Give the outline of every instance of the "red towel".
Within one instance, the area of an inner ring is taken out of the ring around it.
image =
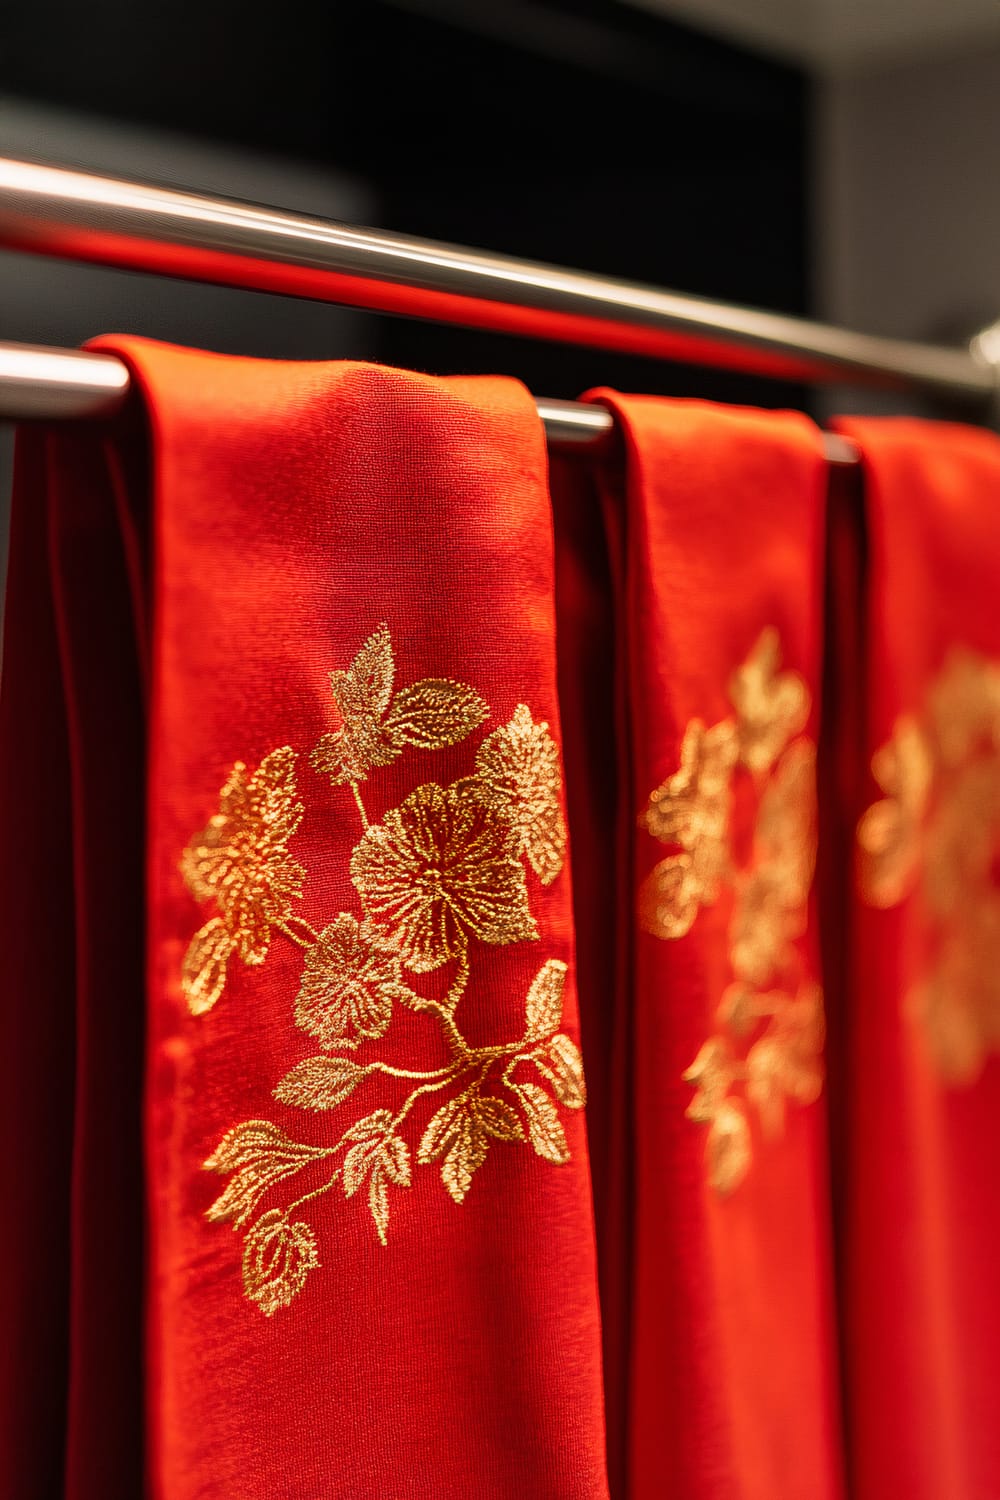
[[[506,379],[440,380],[355,364],[266,364],[117,339],[99,342],[129,362],[150,426],[146,451],[136,409],[110,430],[30,435],[23,440],[4,683],[4,746],[19,714],[35,713],[33,765],[8,759],[3,833],[18,828],[23,864],[4,863],[5,901],[24,913],[36,957],[14,963],[31,1009],[23,1089],[33,1154],[12,1183],[21,1235],[4,1235],[4,1291],[47,1283],[56,1299],[37,1347],[59,1349],[60,1252],[49,1247],[73,1177],[67,1493],[87,1500],[139,1493],[136,1410],[140,1392],[139,1028],[145,1011],[146,1341],[149,1489],[163,1499],[300,1496],[605,1497],[606,1491],[600,1345],[556,683],[552,526],[542,429],[527,391]],[[64,759],[16,663],[53,657],[36,536],[47,508],[69,712],[77,873],[77,1057],[72,1159],[62,1038],[73,1035],[68,956],[39,926],[47,850],[53,850],[52,920],[66,901],[66,874],[56,858],[65,817]],[[28,1494],[48,1455],[15,1431],[4,1494]],[[43,1411],[33,1368],[28,1413],[58,1446],[57,1382]],[[50,1069],[52,1105],[37,1094]]]
[[[631,952],[620,963],[618,1054],[631,1083],[621,1098],[618,1198],[628,1211],[629,1328],[609,1347],[609,1458],[613,1477],[630,1500],[657,1500],[672,1492],[707,1500],[822,1500],[841,1494],[823,1085],[823,1003],[811,889],[815,843],[815,759],[820,687],[822,533],[826,471],[819,432],[802,416],[596,392],[614,410],[625,434],[625,469],[606,473],[606,510],[618,585],[623,745],[628,755],[620,844],[620,927],[631,934]]]
[[[1000,442],[988,432],[910,419],[839,420],[838,425],[863,450],[868,556],[862,596],[842,600],[842,613],[866,617],[862,785],[845,812],[857,825],[857,877],[849,971],[844,989],[842,1077],[844,1156],[841,1186],[842,1313],[852,1494],[863,1500],[906,1494],[916,1500],[990,1500],[1000,1486],[1000,1433],[994,1415],[1000,1380],[1000,1290],[994,1262],[1000,1198],[995,1161],[1000,1102],[1000,628],[996,606],[1000,581]]]

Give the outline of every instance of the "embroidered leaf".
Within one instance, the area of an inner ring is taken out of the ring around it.
[[[758,1111],[764,1133],[774,1140],[782,1134],[785,1121],[785,1085],[786,1063],[780,1044],[771,1036],[767,1035],[753,1044],[746,1056],[747,1098]]]
[[[459,1116],[451,1147],[444,1159],[441,1172],[442,1181],[456,1203],[462,1203],[471,1184],[473,1175],[484,1162],[489,1148],[489,1137],[471,1110],[463,1110]]]
[[[377,1138],[363,1141],[352,1147],[345,1157],[342,1172],[342,1180],[345,1196],[349,1198],[353,1196],[375,1165],[380,1153],[381,1143]]]
[[[388,1188],[385,1176],[376,1166],[369,1179],[369,1206],[379,1239],[384,1247],[387,1243],[387,1233],[389,1221],[389,1203]]]
[[[454,1137],[457,1127],[457,1118],[461,1111],[464,1101],[463,1095],[449,1101],[436,1112],[426,1127],[418,1149],[418,1162],[422,1165],[429,1164],[442,1154]]]
[[[730,696],[739,718],[740,755],[743,763],[756,775],[762,775],[770,768],[790,740],[804,728],[810,711],[810,695],[805,681],[797,672],[777,672],[781,657],[779,634],[773,627],[767,627],[760,635],[745,663],[734,673],[730,683]]]
[[[219,998],[225,985],[228,960],[236,945],[220,919],[214,917],[200,929],[191,940],[184,959],[182,971],[182,991],[192,1014],[199,1015],[211,1009]]]
[[[643,930],[660,939],[669,940],[680,938],[690,930],[698,913],[701,890],[691,858],[687,853],[670,856],[656,865],[640,886],[638,902],[639,923]]]
[[[313,1230],[303,1222],[289,1223],[281,1211],[274,1209],[265,1213],[249,1231],[246,1238],[242,1265],[244,1286],[247,1297],[256,1303],[265,1316],[271,1316],[282,1307],[287,1306],[302,1289],[309,1271],[319,1266],[318,1250]]]
[[[368,769],[389,764],[401,751],[386,733],[383,720],[391,699],[394,667],[390,634],[387,626],[383,623],[363,646],[348,669],[332,672],[330,680],[333,697],[342,719],[341,728],[324,736],[311,754],[310,761],[316,771],[330,776],[335,785],[366,779]]]
[[[216,1150],[204,1163],[205,1169],[221,1173],[234,1172],[233,1177],[222,1194],[206,1212],[206,1217],[213,1221],[232,1219],[235,1227],[243,1225],[252,1213],[260,1197],[279,1181],[297,1172],[310,1163],[329,1154],[326,1148],[309,1146],[292,1140],[278,1127],[268,1121],[252,1120],[236,1126],[225,1135]]]
[[[815,748],[809,741],[802,741],[792,745],[785,751],[761,797],[755,832],[755,855],[759,863],[769,868],[778,887],[781,903],[788,911],[805,906],[814,873],[816,846],[816,807]]]
[[[511,1107],[501,1100],[491,1096],[478,1096],[475,1101],[475,1113],[478,1120],[487,1133],[495,1138],[508,1143],[524,1139],[524,1132],[518,1115]]]
[[[446,679],[427,678],[401,689],[396,695],[386,721],[386,731],[393,742],[431,750],[439,749],[461,740],[489,716],[489,707],[469,686]]]
[[[709,1183],[716,1192],[726,1196],[736,1189],[745,1178],[752,1160],[752,1151],[750,1133],[744,1107],[740,1100],[728,1099],[721,1106],[710,1124],[706,1149]]]
[[[924,821],[934,774],[933,753],[923,731],[914,719],[904,715],[895,722],[892,739],[878,750],[872,760],[873,776],[888,796],[869,807],[858,824],[859,881],[864,898],[872,905],[886,908],[897,904],[909,894],[918,877],[923,849]]]
[[[532,1039],[547,1036],[557,1029],[562,1019],[563,993],[567,972],[567,964],[561,960],[549,958],[537,973],[530,987],[526,1001],[527,1036]]]
[[[509,723],[489,735],[477,752],[476,777],[484,802],[510,821],[518,832],[520,849],[544,885],[550,883],[560,873],[564,860],[567,835],[561,807],[561,776],[559,751],[546,722],[535,723],[527,705],[519,704]]]
[[[557,1097],[567,1108],[580,1109],[586,1105],[586,1091],[582,1058],[576,1044],[566,1034],[557,1034],[549,1043],[548,1056],[553,1070],[551,1075]]]
[[[319,1111],[333,1109],[347,1098],[367,1074],[369,1070],[345,1058],[320,1055],[304,1060],[291,1069],[274,1090],[275,1097],[284,1103],[292,1106]]]
[[[345,1132],[343,1139],[348,1140],[362,1141],[376,1136],[384,1137],[392,1123],[393,1117],[390,1110],[382,1108],[375,1111],[357,1122]]]
[[[350,680],[352,693],[358,701],[363,701],[367,709],[375,715],[384,715],[390,704],[395,670],[390,631],[383,621],[358,652],[346,674],[334,674]]]
[[[751,1046],[746,1058],[747,1096],[759,1111],[763,1129],[771,1136],[778,1136],[783,1129],[786,1098],[803,1105],[815,1102],[822,1090],[824,1071],[822,1053],[825,1037],[822,990],[816,983],[810,983],[803,986],[796,998],[775,991],[765,998],[772,1015],[766,1033]]]
[[[730,781],[738,753],[737,727],[728,719],[708,728],[697,718],[688,724],[681,746],[679,770],[665,780],[652,794],[639,822],[658,840],[667,844],[678,844],[692,855],[706,845],[718,845],[726,839],[731,798]]]
[[[537,1085],[525,1083],[511,1083],[510,1087],[518,1094],[525,1109],[531,1143],[538,1155],[555,1164],[562,1164],[569,1160],[570,1154],[564,1131],[555,1106],[547,1094]]]
[[[399,1136],[388,1139],[376,1137],[359,1143],[346,1155],[343,1170],[343,1185],[346,1198],[353,1196],[367,1177],[369,1182],[368,1203],[380,1242],[386,1245],[389,1219],[388,1182],[404,1188],[411,1186],[411,1170],[409,1148]]]
[[[722,1107],[729,1089],[736,1075],[736,1063],[728,1043],[724,1037],[712,1036],[704,1043],[691,1067],[683,1075],[684,1081],[696,1087],[696,1093],[686,1111],[687,1117],[702,1123],[712,1121]]]
[[[521,1124],[513,1110],[497,1098],[474,1095],[467,1092],[450,1101],[433,1117],[425,1131],[418,1152],[418,1162],[427,1164],[444,1154],[441,1173],[443,1183],[455,1201],[461,1204],[469,1188],[474,1174],[486,1159],[491,1137],[508,1142],[524,1139]]]
[[[383,1163],[384,1169],[390,1180],[400,1187],[409,1187],[411,1183],[411,1162],[409,1149],[405,1141],[398,1136],[394,1136],[385,1145],[383,1153]]]

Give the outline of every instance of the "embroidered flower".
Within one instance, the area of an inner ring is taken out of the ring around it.
[[[1000,898],[996,878],[1000,860],[1000,666],[962,647],[952,649],[929,688],[919,714],[899,717],[891,738],[872,758],[873,775],[886,795],[867,810],[858,824],[859,882],[862,895],[872,906],[892,907],[912,896],[922,910],[928,942],[925,969],[908,985],[905,1012],[921,1027],[932,1059],[941,1077],[950,1084],[969,1084],[978,1077],[990,1052],[1000,1049]]]
[[[738,753],[737,726],[729,719],[709,728],[695,718],[687,727],[680,751],[680,768],[654,791],[638,822],[662,843],[680,845],[682,850],[657,864],[639,890],[639,920],[645,931],[668,940],[685,935],[692,925],[700,906],[714,904],[730,865],[729,826],[731,803],[731,777]]]
[[[515,1038],[472,1045],[460,1029],[459,1008],[475,974],[470,936],[490,945],[538,939],[529,908],[525,860],[546,884],[560,872],[565,848],[558,749],[544,722],[536,723],[525,704],[481,746],[474,771],[447,787],[427,782],[372,824],[362,785],[372,768],[393,762],[407,746],[430,752],[458,742],[490,714],[472,687],[446,678],[424,678],[397,690],[390,632],[384,624],[371,634],[348,668],[331,676],[340,726],[317,745],[311,762],[338,786],[351,783],[343,814],[360,818],[360,839],[349,861],[362,912],[340,912],[319,929],[288,907],[304,876],[286,847],[303,813],[295,798],[293,752],[275,750],[252,775],[239,763],[223,790],[219,812],[184,856],[184,872],[193,894],[217,908],[188,947],[181,977],[191,1010],[206,1011],[221,993],[232,953],[260,964],[275,932],[302,951],[302,970],[294,1005],[295,1022],[326,1050],[293,1062],[272,1090],[278,1106],[309,1112],[325,1144],[298,1141],[268,1119],[232,1125],[203,1166],[230,1179],[205,1214],[246,1236],[243,1273],[245,1295],[268,1317],[297,1296],[318,1260],[313,1230],[290,1219],[297,1208],[339,1188],[346,1203],[365,1200],[377,1240],[386,1247],[397,1200],[410,1190],[415,1167],[440,1162],[441,1182],[456,1204],[462,1203],[495,1142],[528,1150],[554,1166],[569,1161],[571,1146],[559,1112],[582,1110],[587,1099],[582,1059],[564,1008],[568,967],[562,957],[545,957],[526,991],[523,1027]],[[355,1057],[352,1049],[385,1038],[398,1015],[397,999],[409,1012],[392,1051]],[[427,973],[451,961],[446,995],[431,980],[411,989],[402,972]],[[313,1181],[283,1209],[271,1208],[253,1222],[268,1197],[291,1194],[290,1180],[302,1174]],[[417,1033],[429,1025],[440,1029],[433,1049]],[[519,983],[514,957],[502,968],[508,983]]]
[[[682,1077],[695,1091],[685,1113],[707,1129],[705,1156],[709,1185],[723,1195],[738,1188],[753,1161],[750,1105],[767,1135],[781,1134],[787,1102],[812,1103],[822,1089],[823,1012],[821,991],[808,975],[806,959],[795,943],[804,934],[815,860],[815,746],[806,738],[795,738],[808,720],[811,700],[805,682],[796,673],[779,673],[780,649],[776,630],[763,630],[746,662],[733,673],[729,689],[737,715],[708,728],[698,719],[690,721],[682,743],[679,769],[655,790],[638,822],[658,839],[679,848],[655,866],[639,888],[638,919],[643,929],[659,939],[678,940],[690,931],[701,907],[715,904],[724,887],[733,894],[728,936],[730,977],[715,1007],[716,1027]],[[746,856],[734,844],[731,816],[737,768],[743,768],[740,808],[755,808],[752,840]]]
[[[779,635],[776,629],[768,626],[760,635],[747,659],[733,674],[730,684],[730,696],[739,720],[740,757],[743,764],[757,776],[769,770],[790,740],[804,728],[809,715],[810,697],[806,684],[800,675],[792,671],[778,672],[781,656]]]
[[[189,947],[182,973],[182,987],[192,1012],[199,1013],[211,1008],[224,987],[227,960],[234,950],[246,964],[261,964],[268,953],[272,926],[289,917],[291,899],[299,895],[305,871],[289,856],[288,842],[300,823],[303,809],[296,799],[293,749],[285,746],[270,753],[252,775],[242,761],[236,763],[220,794],[220,809],[184,852],[181,869],[191,894],[199,901],[214,900],[218,914],[196,934]]]
[[[857,828],[860,853],[859,877],[865,898],[873,905],[890,908],[906,896],[918,875],[921,849],[922,825],[933,774],[932,750],[921,728],[913,717],[903,716],[896,721],[891,740],[877,751],[872,760],[873,775],[886,796],[866,810]]]
[[[415,972],[427,972],[464,953],[469,935],[491,944],[505,944],[538,937],[538,930],[529,910],[524,869],[517,856],[518,832],[478,796],[470,780],[444,788],[433,783],[420,786],[399,807],[386,812],[383,824],[370,826],[353,853],[350,872],[370,918],[395,944],[404,965]]]
[[[394,1000],[407,998],[409,992],[401,981],[399,953],[366,919],[360,922],[350,913],[341,913],[320,933],[319,941],[307,949],[301,987],[295,1003],[295,1020],[302,1029],[318,1038],[323,1047],[356,1046],[361,1040],[382,1037],[390,1024]]]
[[[246,1296],[258,1305],[265,1316],[271,1316],[282,1307],[287,1306],[302,1289],[309,1271],[319,1266],[318,1251],[314,1234],[309,1226],[303,1222],[289,1223],[281,1209],[272,1209],[264,1214],[247,1233],[243,1258],[243,1277]]]
[[[559,752],[545,721],[535,724],[528,707],[520,703],[509,723],[491,734],[481,745],[476,758],[476,776],[486,801],[497,813],[513,822],[518,831],[522,850],[544,885],[552,882],[562,869],[566,844],[566,830],[560,803],[560,777]]]

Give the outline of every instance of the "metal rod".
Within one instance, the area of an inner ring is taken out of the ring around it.
[[[7,248],[337,303],[480,328],[700,364],[713,364],[784,378],[883,385],[985,399],[994,391],[994,373],[981,350],[953,349],[865,335],[790,317],[396,234],[353,227],[248,204],[14,160],[0,158],[0,244]]]
[[[125,364],[114,355],[78,350],[69,350],[0,342],[0,419],[57,421],[69,419],[104,418],[112,416],[122,407],[130,391],[130,374]],[[539,397],[536,404],[549,443],[556,451],[597,453],[613,444],[614,422],[610,413],[602,407]],[[849,464],[857,461],[857,451],[852,443],[833,434],[824,434],[826,457],[833,464]]]

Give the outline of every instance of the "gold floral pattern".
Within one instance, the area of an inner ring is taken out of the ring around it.
[[[517,831],[521,851],[544,884],[550,884],[562,870],[566,845],[566,830],[559,797],[560,778],[558,749],[545,722],[534,724],[528,706],[519,703],[509,723],[491,734],[480,746],[476,761],[475,790],[500,816],[508,819]]]
[[[390,1025],[394,1000],[404,1000],[409,993],[402,981],[399,951],[369,920],[358,920],[352,913],[340,913],[306,952],[301,986],[295,1004],[295,1022],[305,1031],[315,1036],[324,1048],[357,1047],[363,1040],[380,1038]]]
[[[444,679],[426,679],[396,690],[391,634],[383,624],[366,641],[349,667],[331,676],[337,725],[309,756],[313,769],[352,792],[361,826],[348,868],[362,910],[338,913],[318,930],[292,909],[307,877],[287,849],[304,813],[295,786],[295,753],[287,746],[268,755],[254,773],[238,762],[222,790],[219,811],[185,853],[181,867],[192,895],[217,909],[189,944],[180,982],[190,1011],[201,1015],[220,999],[233,953],[250,965],[264,962],[275,933],[304,951],[302,973],[293,1007],[294,1022],[324,1050],[299,1061],[276,1084],[273,1097],[285,1107],[326,1114],[381,1085],[390,1098],[333,1133],[330,1144],[306,1145],[269,1120],[248,1120],[230,1128],[204,1166],[229,1178],[206,1216],[244,1233],[243,1283],[246,1296],[268,1318],[295,1300],[320,1262],[315,1230],[295,1213],[337,1188],[348,1201],[364,1193],[377,1239],[387,1245],[393,1202],[413,1184],[413,1167],[438,1163],[442,1185],[456,1203],[462,1204],[494,1146],[526,1145],[550,1164],[565,1163],[570,1153],[559,1110],[585,1107],[583,1065],[576,1042],[561,1029],[567,966],[560,958],[544,958],[525,994],[520,1035],[513,1040],[471,1046],[456,1020],[480,946],[538,942],[540,931],[531,911],[528,869],[547,885],[563,868],[566,840],[558,749],[545,721],[536,722],[524,703],[480,744],[472,773],[446,786],[426,781],[372,823],[364,805],[360,784],[410,747],[432,751],[460,742],[489,715],[488,707],[470,687]],[[411,1067],[410,1059],[362,1049],[389,1042],[398,1005],[437,1026],[442,1058],[435,1067]],[[301,1175],[312,1182],[286,1207],[261,1205],[284,1181]],[[415,1136],[409,1132],[427,1102],[434,1106]]]
[[[416,973],[431,971],[463,954],[470,935],[488,943],[504,944],[537,938],[538,931],[529,909],[524,867],[519,858],[515,824],[498,815],[480,795],[471,779],[443,788],[433,783],[418,787],[399,807],[388,812],[382,824],[368,827],[351,858],[351,876],[371,920],[392,933],[403,963]]]
[[[262,964],[268,953],[272,928],[289,918],[292,899],[299,895],[305,871],[289,856],[287,844],[301,821],[303,806],[295,800],[294,751],[287,746],[271,752],[252,775],[242,762],[237,762],[221,792],[219,810],[185,852],[181,866],[187,884],[196,901],[214,900],[218,914],[193,937],[184,962],[182,983],[189,1006],[196,1015],[211,1008],[223,990],[228,959],[235,950],[245,964]]]
[[[912,899],[927,936],[926,966],[907,991],[905,1009],[925,1035],[931,1058],[944,1082],[965,1085],[977,1079],[990,1052],[1000,1050],[1000,889],[996,883],[1000,854],[1000,665],[964,648],[954,648],[930,686],[920,711],[898,717],[891,738],[873,756],[872,772],[884,796],[867,809],[858,824],[859,888],[867,903],[887,909]]]
[[[446,679],[424,679],[393,694],[395,668],[389,628],[383,623],[364,645],[348,669],[331,673],[332,695],[342,720],[340,728],[322,738],[310,757],[315,769],[330,776],[335,785],[365,781],[369,770],[390,764],[408,744],[427,749],[440,749],[463,738],[489,715],[488,705],[469,687]]]
[[[651,795],[638,824],[675,851],[656,864],[639,889],[640,926],[657,939],[676,940],[689,933],[702,909],[729,901],[729,962],[732,978],[719,1000],[716,1029],[683,1076],[695,1090],[686,1115],[707,1128],[706,1163],[709,1184],[720,1194],[730,1194],[745,1178],[753,1162],[752,1108],[767,1139],[783,1132],[787,1103],[810,1104],[820,1096],[823,1080],[824,1015],[821,989],[810,975],[797,942],[804,934],[815,859],[815,746],[801,733],[809,719],[810,697],[805,681],[795,672],[781,671],[779,634],[770,627],[761,634],[745,663],[733,673],[729,686],[734,715],[708,727],[698,718],[689,723],[681,745],[680,766]],[[740,863],[734,847],[733,806],[740,771],[756,808],[749,858]]]

